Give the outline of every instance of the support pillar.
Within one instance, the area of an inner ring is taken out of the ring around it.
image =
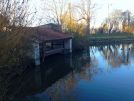
[[[34,50],[34,55],[35,65],[38,66],[40,65],[40,52],[39,43],[37,42],[33,44]]]
[[[45,48],[44,43],[39,43],[40,55],[40,62],[43,62],[45,57],[44,46]]]
[[[64,42],[64,48],[66,49],[63,49],[69,53],[72,53],[72,39],[69,39]],[[65,51],[65,53],[66,53],[66,52]]]

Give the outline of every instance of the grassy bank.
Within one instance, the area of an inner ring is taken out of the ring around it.
[[[111,39],[116,39],[129,38],[134,37],[134,34],[126,33],[112,33],[110,34],[93,34],[88,36],[90,40],[91,39],[97,39],[95,40],[100,39],[104,40],[102,39],[108,39],[106,38]]]
[[[73,40],[73,46],[74,50],[80,50],[84,49],[84,48],[89,46],[90,45],[95,45],[110,44],[125,43],[129,43],[134,41],[134,35],[129,33],[118,33],[104,34],[100,33],[102,34],[95,34],[83,36],[79,35],[75,36]]]
[[[101,44],[106,44],[110,43],[114,44],[119,43],[126,43],[124,42],[128,43],[134,41],[134,35],[133,34],[125,33],[114,33],[110,34],[100,34],[90,35],[88,36],[89,42],[90,45]]]

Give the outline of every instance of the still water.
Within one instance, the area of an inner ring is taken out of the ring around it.
[[[15,93],[14,101],[134,101],[134,44],[124,44],[120,45],[115,45],[97,46],[93,46],[88,49],[81,52],[74,53],[71,55],[58,55],[52,56],[46,59],[42,65],[42,66],[35,69],[28,73],[23,81],[25,82],[19,90]]]

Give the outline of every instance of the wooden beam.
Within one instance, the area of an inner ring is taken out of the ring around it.
[[[45,54],[44,49],[44,43],[39,43],[40,55],[40,61],[43,62],[44,60],[45,55],[44,52]]]

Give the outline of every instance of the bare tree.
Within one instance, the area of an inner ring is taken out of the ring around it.
[[[61,25],[62,28],[63,21],[62,17],[63,19],[63,14],[64,16],[67,12],[67,0],[47,0],[45,3],[45,8],[42,10],[47,13],[47,15],[46,13],[47,17],[48,22],[58,23],[56,24]]]
[[[93,9],[95,8],[95,4],[92,3],[92,0],[81,0],[81,3],[77,6],[80,13],[80,17],[81,16],[79,20],[85,20],[86,24],[86,33],[87,35],[90,34],[90,28],[91,24],[90,26],[91,22],[91,19],[93,15]]]
[[[131,12],[129,10],[125,10],[127,11],[122,12],[122,28],[124,32],[129,32],[129,30],[131,19]]]
[[[122,11],[118,9],[115,10],[111,13],[107,19],[108,31],[108,33],[111,33],[113,31],[121,31],[120,24],[121,26],[122,18]]]

